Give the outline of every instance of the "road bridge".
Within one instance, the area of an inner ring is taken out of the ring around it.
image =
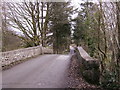
[[[5,88],[67,88],[68,86],[69,77],[68,76],[68,72],[71,61],[72,54],[65,55],[59,54],[53,54],[51,52],[51,51],[52,50],[39,47],[35,48],[25,49],[27,50],[21,50],[5,53],[4,52],[5,57],[3,59],[4,62],[3,63],[5,67],[11,65],[14,65],[12,68],[7,69],[2,71],[2,87]],[[77,62],[79,66],[80,72],[86,80],[87,80],[93,83],[98,83],[99,81],[99,60],[94,59],[87,54],[87,53],[82,47],[78,47],[75,51],[76,51],[74,55],[75,56],[77,57]],[[17,61],[18,62],[21,62],[21,57],[22,59],[26,56],[24,55],[29,55],[26,57],[28,57],[36,55],[38,56],[30,58],[29,59],[24,61],[26,62],[15,65]],[[43,54],[44,53],[49,53],[47,52],[51,53],[51,54]],[[13,57],[19,57],[20,58],[18,59]],[[10,63],[8,58],[8,57],[10,57]],[[42,55],[39,54],[42,52],[42,54]],[[22,52],[25,51],[25,53]],[[12,57],[10,56],[13,55]],[[18,55],[19,53],[19,56]]]

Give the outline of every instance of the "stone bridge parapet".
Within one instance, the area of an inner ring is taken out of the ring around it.
[[[45,47],[39,46],[35,46],[37,47],[32,47],[19,49],[5,52],[1,52],[2,57],[1,58],[2,67],[17,63],[19,63],[26,59],[37,56],[43,54],[52,54],[53,52],[53,50]]]
[[[81,47],[77,47],[76,50],[77,61],[79,64],[80,73],[82,74],[83,78],[87,79],[85,80],[87,81],[94,84],[99,84],[100,71],[99,70],[99,60],[93,58],[89,56],[89,54]]]

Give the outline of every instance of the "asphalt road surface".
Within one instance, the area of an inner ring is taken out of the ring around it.
[[[6,70],[2,72],[2,87],[5,88],[66,88],[67,86],[67,82],[68,78],[67,73],[68,75],[68,69],[70,62],[70,56],[68,55],[42,55],[27,61],[23,63],[19,64],[15,66],[10,69]]]

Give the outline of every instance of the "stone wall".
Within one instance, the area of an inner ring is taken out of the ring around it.
[[[79,63],[80,72],[82,75],[86,80],[87,81],[94,84],[99,84],[99,79],[100,75],[99,68],[99,60],[93,58],[89,56],[89,55],[82,47],[78,47],[77,49],[76,47],[76,54],[78,59],[77,60],[78,64]]]
[[[39,46],[35,46],[37,47],[32,47],[20,49],[11,51],[3,52],[2,53],[2,60],[1,58],[2,62],[2,67],[9,65],[12,63],[17,62],[19,62],[28,58],[29,58],[42,54],[48,54],[53,53],[53,50],[51,49]]]
[[[49,49],[49,48],[42,47],[42,50],[44,54],[48,54],[53,53],[53,49]]]

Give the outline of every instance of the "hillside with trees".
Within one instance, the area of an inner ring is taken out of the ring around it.
[[[15,35],[15,32],[8,30],[4,30],[2,36],[3,36],[2,39],[2,49],[3,53],[5,51],[17,50],[15,49],[23,48],[23,42],[22,41],[16,33]]]
[[[22,40],[23,39],[19,38],[19,35],[15,33],[18,33],[13,30],[12,29],[8,24],[8,22],[9,22],[7,17],[8,11],[7,12],[8,9],[6,7],[5,5],[4,7],[5,3],[2,3],[2,52],[14,50],[21,48],[23,48],[23,44],[24,45]]]

